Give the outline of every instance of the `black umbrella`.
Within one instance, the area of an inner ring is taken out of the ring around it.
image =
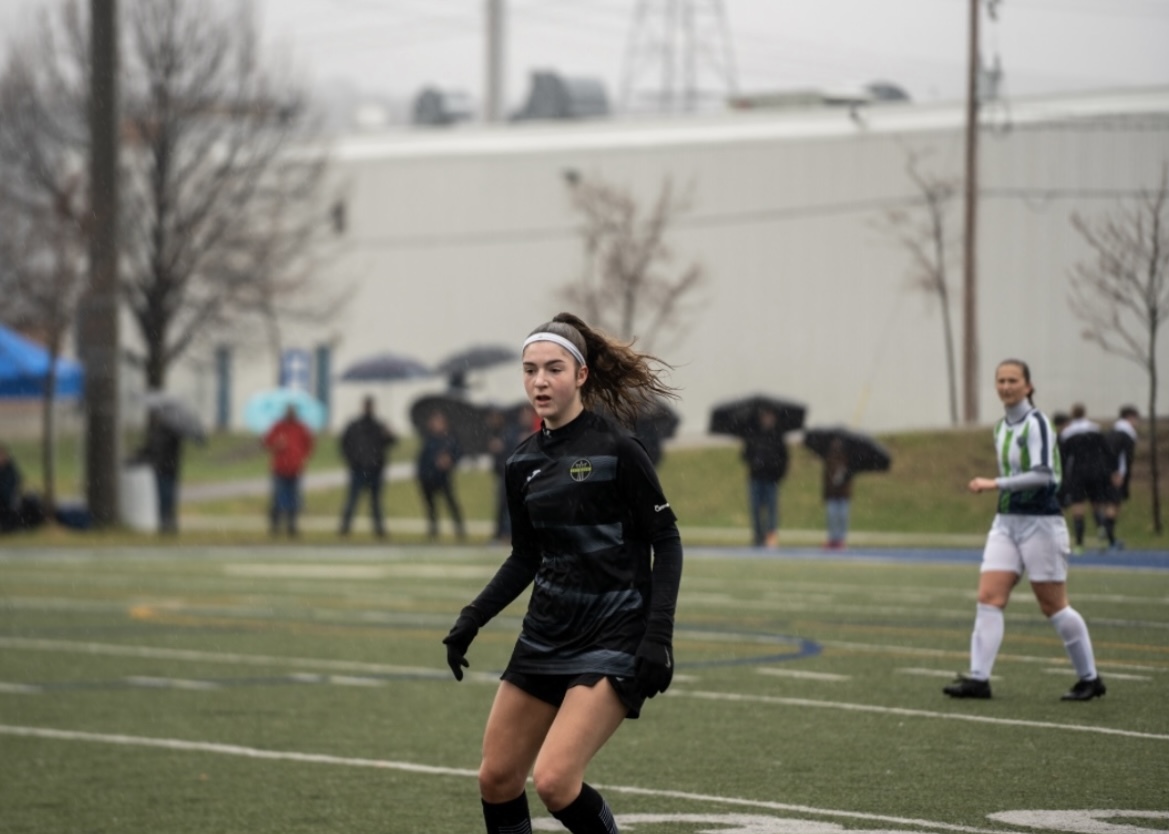
[[[350,382],[388,382],[422,378],[433,376],[433,371],[421,362],[408,356],[391,353],[383,353],[356,361],[345,369],[341,375],[340,380]]]
[[[431,394],[419,398],[410,407],[410,421],[420,432],[424,432],[430,416],[437,410],[445,415],[451,432],[458,441],[464,454],[481,454],[487,452],[491,432],[487,419],[490,408],[471,403],[460,397],[441,394]]]
[[[509,347],[501,345],[477,345],[450,355],[445,358],[434,367],[437,372],[448,376],[483,369],[519,360],[519,355],[517,351]]]
[[[150,391],[143,396],[142,402],[149,412],[153,412],[158,420],[178,434],[192,439],[201,444],[205,442],[207,433],[201,417],[182,399],[161,391]]]
[[[712,434],[724,434],[741,437],[751,434],[759,430],[760,413],[770,411],[776,416],[777,420],[774,430],[784,433],[800,429],[804,423],[806,408],[803,404],[766,395],[759,394],[719,404],[712,408],[708,432]]]
[[[891,457],[888,451],[874,439],[866,434],[841,427],[818,427],[805,431],[803,444],[820,457],[826,457],[833,441],[838,438],[845,443],[845,453],[849,468],[854,472],[877,471],[887,471],[891,465]]]
[[[647,406],[639,415],[634,424],[634,434],[642,440],[652,461],[655,465],[660,462],[662,455],[662,441],[674,437],[681,418],[675,410],[663,402],[657,401]]]

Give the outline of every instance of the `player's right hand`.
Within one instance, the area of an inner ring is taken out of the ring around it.
[[[443,641],[447,648],[447,662],[456,680],[460,681],[464,678],[463,669],[470,666],[465,656],[471,643],[477,634],[479,629],[477,618],[472,614],[469,606],[463,610],[448,634]]]

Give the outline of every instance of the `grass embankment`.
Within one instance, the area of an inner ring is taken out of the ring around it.
[[[981,428],[879,435],[893,457],[890,472],[859,475],[855,482],[850,541],[858,545],[903,544],[978,546],[993,513],[993,495],[971,496],[964,487],[972,476],[995,474],[989,429]],[[746,544],[748,524],[745,475],[737,444],[696,448],[668,448],[659,472],[665,489],[692,543]],[[781,544],[819,544],[823,527],[819,459],[802,447],[792,448],[790,471],[781,488]],[[254,437],[223,434],[202,447],[188,446],[183,473],[183,486],[265,478],[268,459]],[[247,543],[268,541],[265,534],[225,524],[221,530],[208,530],[214,519],[260,519],[268,499],[262,494],[185,504],[181,517],[197,522],[180,536],[185,542]],[[1164,538],[1153,533],[1150,468],[1147,438],[1143,438],[1134,470],[1132,500],[1124,505],[1118,530],[1130,549],[1164,549]],[[484,522],[492,516],[493,484],[488,472],[467,470],[458,473],[458,491],[468,519]],[[413,482],[394,482],[385,493],[385,505],[391,531],[397,541],[418,540],[409,532],[399,535],[393,519],[416,519],[422,515],[421,502]],[[58,493],[63,495],[78,494],[81,457],[76,441],[65,438],[58,453]],[[305,497],[305,517],[336,520],[344,497],[341,487],[309,491]],[[141,541],[141,535],[126,533],[77,534],[65,531],[39,532],[22,540],[113,542]],[[23,469],[27,488],[38,489],[41,483],[39,446],[32,442],[11,444]],[[343,469],[333,436],[320,439],[309,469],[317,472]],[[306,526],[305,540],[337,542],[332,523]],[[412,461],[418,442],[411,436],[394,449],[393,461]],[[352,541],[368,541],[367,506],[360,505]],[[1159,449],[1169,451],[1169,429],[1162,426]],[[1094,527],[1089,521],[1088,546],[1096,546]],[[1169,471],[1169,455],[1162,453],[1161,472]]]

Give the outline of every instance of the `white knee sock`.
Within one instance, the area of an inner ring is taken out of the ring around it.
[[[1050,617],[1050,621],[1064,642],[1065,648],[1079,678],[1093,679],[1097,676],[1092,645],[1086,624],[1081,615],[1069,605]]]
[[[992,605],[978,603],[971,641],[971,662],[970,677],[980,680],[989,680],[1004,634],[1004,615],[1002,609]]]

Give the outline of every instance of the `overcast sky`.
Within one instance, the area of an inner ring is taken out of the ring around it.
[[[737,88],[749,92],[807,87],[839,87],[882,79],[901,84],[919,102],[963,97],[969,0],[706,0],[672,0],[679,7],[690,4],[704,33],[699,44],[705,54],[717,54],[724,44],[717,36],[715,8],[724,10]],[[318,84],[341,77],[366,90],[410,99],[425,84],[460,90],[482,99],[484,51],[483,23],[485,0],[256,0],[266,41],[290,53],[295,64]],[[1000,0],[994,20],[984,14],[984,56],[1001,60],[1007,96],[1169,83],[1169,0]],[[507,98],[512,108],[523,102],[532,69],[555,69],[566,75],[601,78],[616,104],[628,79],[642,94],[660,87],[661,62],[647,49],[638,52],[639,69],[632,71],[627,59],[632,33],[641,32],[647,45],[656,39],[668,0],[503,0],[507,9]],[[7,32],[30,11],[56,0],[0,0],[0,24]],[[698,62],[700,87],[713,90],[725,87],[728,75],[709,59]],[[635,28],[636,10],[646,9],[646,25]]]

